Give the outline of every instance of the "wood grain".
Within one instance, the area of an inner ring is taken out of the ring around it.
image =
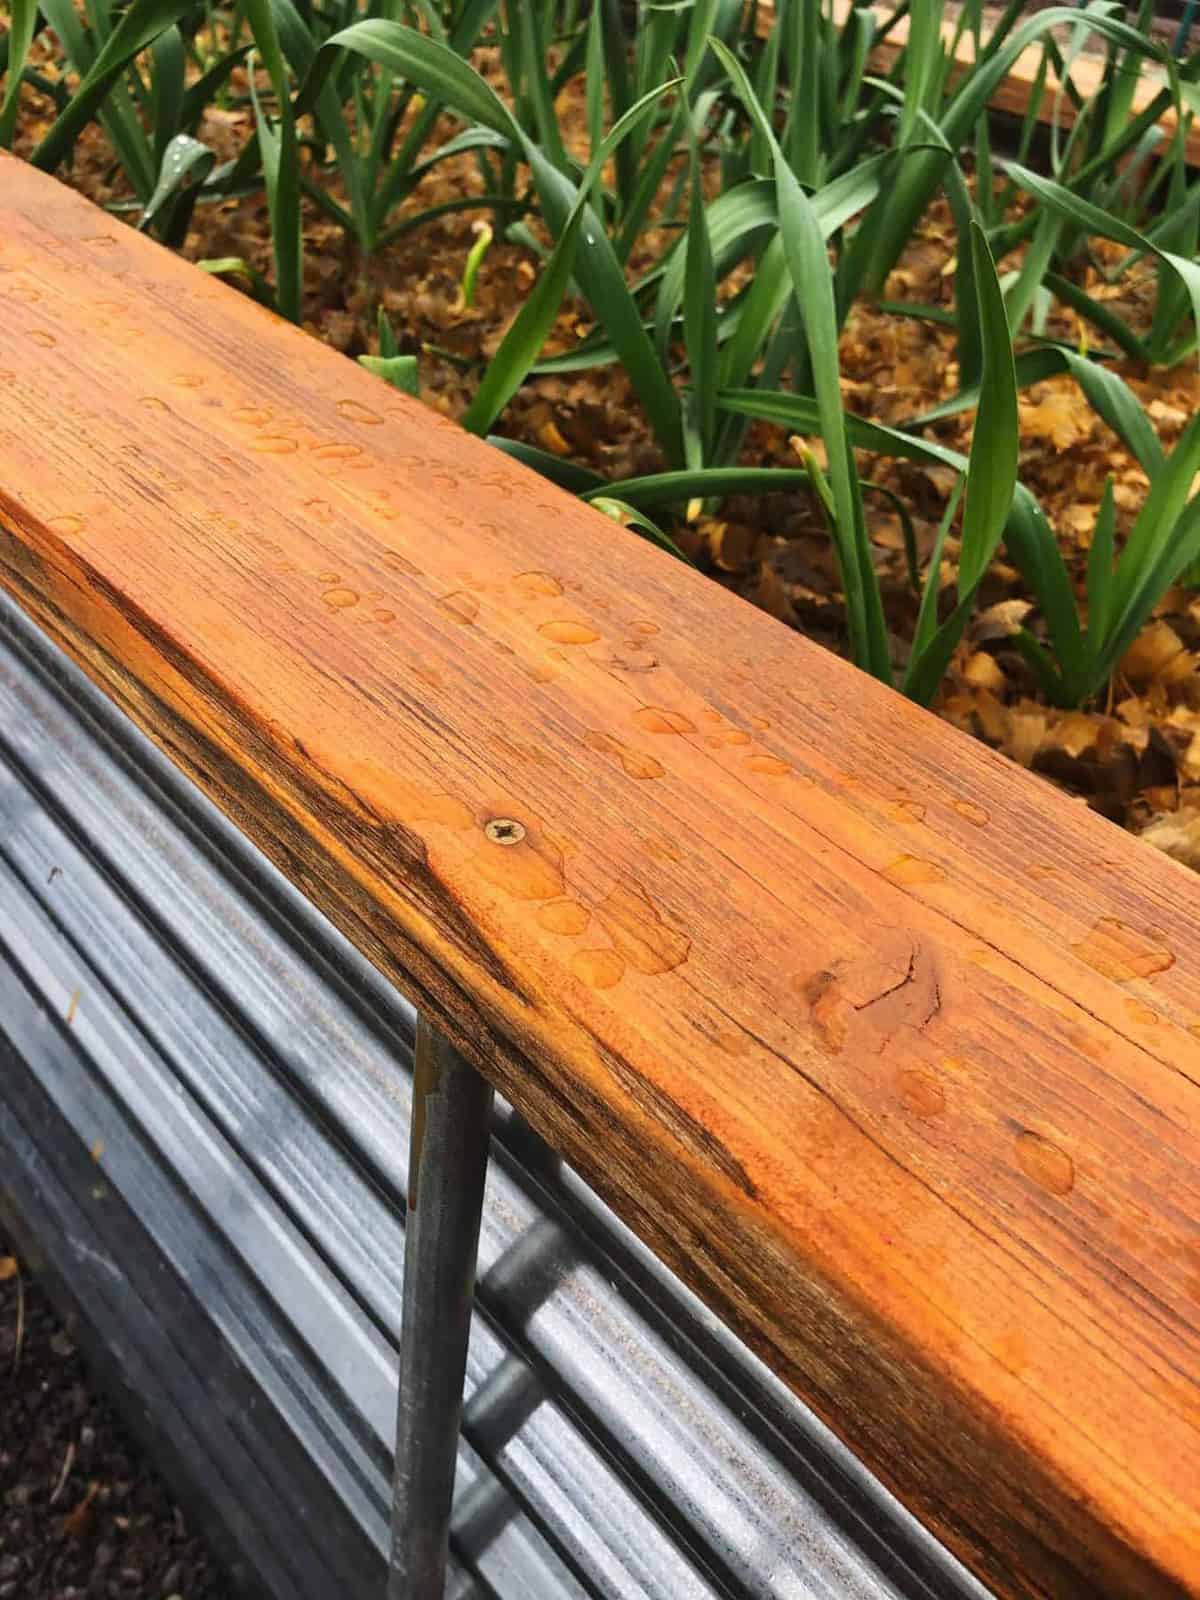
[[[646,544],[26,167],[4,157],[0,183],[0,580],[365,953],[431,1016],[643,1235],[980,1575],[1006,1596],[1200,1596],[1200,886],[1190,873]]]

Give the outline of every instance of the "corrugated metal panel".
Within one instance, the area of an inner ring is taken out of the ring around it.
[[[0,596],[0,1140],[7,1200],[39,1235],[49,1265],[95,1323],[116,1380],[156,1409],[155,1439],[226,1528],[245,1567],[268,1592],[330,1600],[380,1580],[385,1542],[402,1261],[413,1013],[404,1001]],[[501,1107],[485,1206],[454,1528],[454,1594],[683,1600],[717,1597],[975,1597],[985,1593],[520,1122]]]

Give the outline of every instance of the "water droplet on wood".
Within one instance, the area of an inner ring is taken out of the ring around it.
[[[385,563],[395,569],[409,576],[416,577],[421,576],[421,569],[406,556],[396,550],[387,550],[383,552],[382,558]]]
[[[465,590],[458,590],[441,597],[438,601],[439,608],[455,621],[462,624],[472,624],[476,620],[480,608],[477,597]]]
[[[560,645],[580,645],[594,642],[599,636],[595,629],[580,621],[565,619],[545,622],[539,626],[538,633]]]
[[[644,731],[657,734],[675,734],[679,735],[695,732],[694,724],[680,712],[653,706],[643,706],[634,713],[634,720]]]
[[[780,777],[788,775],[793,770],[789,763],[773,756],[765,754],[753,754],[747,758],[746,766],[753,772],[766,776]]]
[[[351,459],[363,454],[362,446],[344,441],[327,441],[314,447],[314,453],[318,459],[325,461],[337,461]]]
[[[686,962],[691,946],[691,939],[664,921],[659,910],[640,886],[631,885],[617,887],[595,907],[595,913],[621,957],[637,970],[647,975],[659,975],[673,970]]]
[[[945,879],[945,871],[934,862],[910,855],[901,855],[885,869],[883,876],[893,883],[900,885],[914,885],[938,883]]]
[[[618,760],[626,774],[634,779],[645,780],[661,778],[666,770],[656,758],[626,746],[610,736],[598,731],[589,731],[582,737],[586,747],[598,753],[611,756]]]
[[[561,583],[551,575],[542,571],[530,571],[519,574],[513,579],[513,583],[528,596],[536,596],[559,597],[563,592]]]
[[[624,974],[624,963],[619,955],[611,949],[598,948],[576,951],[571,960],[571,968],[576,977],[594,989],[606,990],[615,986]]]
[[[1156,934],[1143,933],[1112,917],[1105,917],[1098,920],[1084,940],[1072,945],[1073,952],[1083,961],[1104,976],[1120,982],[1149,977],[1171,967],[1175,960],[1174,953],[1163,945]]]
[[[930,1072],[910,1068],[900,1071],[898,1079],[900,1099],[907,1110],[921,1119],[932,1120],[942,1115],[946,1109],[946,1096],[943,1087]]]
[[[953,809],[962,817],[973,825],[979,827],[985,826],[991,821],[990,813],[986,808],[970,800],[959,799],[952,802]]]
[[[564,936],[576,936],[584,932],[590,920],[590,914],[584,906],[570,899],[563,899],[549,902],[539,907],[537,918],[540,925],[549,932]]]
[[[1017,1163],[1024,1174],[1045,1191],[1057,1196],[1065,1195],[1073,1189],[1075,1180],[1074,1163],[1062,1149],[1036,1132],[1025,1130],[1017,1135],[1015,1146]]]
[[[659,658],[655,652],[626,643],[614,650],[607,664],[618,671],[635,672],[648,672],[655,669],[659,663]]]
[[[499,848],[489,839],[473,860],[481,875],[491,884],[513,898],[522,901],[547,901],[561,898],[565,887],[561,851],[539,830],[527,830],[519,841]]]
[[[351,421],[364,425],[381,425],[383,421],[382,416],[354,399],[342,399],[337,402],[336,408],[341,416]]]

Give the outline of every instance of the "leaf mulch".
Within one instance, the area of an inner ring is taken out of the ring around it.
[[[233,1591],[201,1539],[191,1531],[174,1499],[111,1410],[94,1392],[74,1342],[37,1283],[20,1265],[0,1234],[0,1600],[227,1600]]]
[[[1018,621],[1039,632],[1039,620],[1002,550],[935,710],[1187,864],[1200,865],[1200,592],[1182,586],[1169,593],[1123,663],[1105,702],[1070,712],[1047,706],[1009,637]],[[497,241],[484,259],[473,307],[464,307],[459,286],[477,215],[459,213],[420,226],[364,265],[334,223],[309,205],[305,229],[305,327],[351,357],[374,349],[376,310],[385,308],[406,351],[419,353],[423,399],[443,414],[459,416],[473,394],[481,364],[494,352],[539,270],[529,250]],[[814,502],[803,492],[728,500],[719,515],[678,531],[681,544],[713,578],[834,650],[843,651],[842,603],[829,539]],[[1086,558],[1107,474],[1114,475],[1119,537],[1129,529],[1148,488],[1144,472],[1087,405],[1071,379],[1061,376],[1021,392],[1021,479],[1041,500],[1082,592]],[[662,465],[622,371],[612,367],[527,382],[502,419],[502,431],[618,478],[656,470]],[[859,305],[842,338],[843,391],[848,409],[884,422],[904,422],[952,395],[957,387],[953,330]],[[888,298],[952,307],[955,236],[947,209],[939,202],[926,217],[886,290]],[[199,208],[184,253],[192,260],[239,254],[271,273],[266,197],[253,196]],[[868,495],[868,517],[898,662],[903,662],[916,618],[898,519],[883,496]],[[1122,361],[1112,363],[1136,392],[1169,450],[1200,400],[1200,380],[1194,360],[1169,372]],[[867,457],[863,473],[897,492],[911,509],[920,551],[927,554],[952,484],[950,471]],[[1120,248],[1093,240],[1092,256],[1077,263],[1079,281],[1135,327],[1146,327],[1153,304],[1154,274],[1144,265],[1108,287],[1101,272],[1119,258]],[[82,139],[69,180],[101,204],[127,195],[98,128]],[[397,216],[480,190],[482,181],[469,156],[439,166]],[[249,110],[210,110],[199,133],[224,159],[235,155],[252,129]],[[778,427],[754,422],[746,436],[745,463],[797,465],[795,449]],[[586,305],[565,308],[550,349],[565,350],[590,330]],[[580,95],[570,85],[558,103],[568,143],[586,146]],[[1052,336],[1085,346],[1088,334],[1073,312],[1056,308],[1046,328]],[[44,127],[48,104],[28,89],[21,145],[28,149]],[[962,451],[970,447],[970,415],[935,425],[936,438]],[[662,241],[648,236],[630,267],[635,274],[653,261]],[[484,50],[475,62],[500,84],[494,53]],[[953,583],[956,546],[950,540],[942,578]],[[997,265],[1002,272],[1020,261],[1016,254]]]

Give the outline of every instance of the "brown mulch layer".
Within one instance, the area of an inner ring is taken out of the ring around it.
[[[226,1600],[232,1591],[202,1539],[192,1533],[174,1499],[104,1399],[94,1391],[73,1340],[38,1285],[18,1263],[0,1235],[0,1600]]]
[[[951,668],[937,708],[940,713],[1182,859],[1200,866],[1200,593],[1183,587],[1171,592],[1121,668],[1105,702],[1069,713],[1047,706],[1009,637],[1019,621],[1039,632],[1040,620],[1002,551],[980,598],[980,610]],[[442,414],[460,415],[539,270],[530,250],[496,239],[482,264],[474,306],[462,305],[461,277],[482,213],[458,213],[422,225],[363,263],[336,224],[310,204],[306,207],[304,327],[351,357],[375,349],[377,310],[386,309],[404,349],[420,355],[422,397]],[[717,580],[834,650],[844,650],[842,603],[829,537],[812,498],[803,492],[727,500],[719,516],[673,531],[694,559]],[[1063,376],[1021,393],[1021,477],[1046,510],[1080,590],[1106,475],[1114,476],[1119,536],[1128,532],[1149,487],[1144,473]],[[658,470],[662,462],[621,369],[609,367],[529,381],[508,407],[500,430],[617,478]],[[858,305],[842,339],[843,392],[849,409],[888,423],[905,422],[953,394],[957,386],[953,330]],[[241,255],[270,275],[269,224],[264,195],[199,207],[184,252],[191,260]],[[934,204],[887,287],[887,298],[952,307],[954,236],[945,204]],[[904,661],[916,616],[898,518],[884,496],[868,494],[868,518],[898,663]],[[1143,401],[1168,450],[1200,401],[1200,379],[1194,359],[1172,371],[1148,370],[1125,360],[1112,363]],[[953,481],[949,471],[863,456],[863,475],[895,491],[911,509],[919,550],[927,555]],[[1120,248],[1096,241],[1073,268],[1079,281],[1137,328],[1148,325],[1155,280],[1145,265],[1109,286],[1103,272],[1121,258]],[[102,135],[93,126],[80,143],[69,181],[103,205],[127,196]],[[483,182],[471,156],[438,167],[396,217],[479,191]],[[237,152],[252,127],[248,108],[209,111],[199,135],[225,159]],[[754,423],[745,437],[744,464],[797,464],[796,447],[778,427]],[[569,85],[558,105],[568,144],[586,148],[581,92]],[[585,304],[564,307],[550,349],[568,349],[591,328]],[[1085,347],[1090,333],[1071,311],[1055,307],[1046,331]],[[935,425],[934,436],[961,451],[970,448],[970,414]],[[41,131],[49,107],[28,89],[21,141],[28,147]],[[663,240],[648,236],[630,267],[635,276],[655,259]],[[482,50],[475,61],[502,88],[495,52]],[[957,548],[951,538],[941,581],[953,583]],[[336,188],[336,179],[314,166],[311,176]],[[1019,265],[1019,252],[998,265],[1001,272]],[[457,127],[445,118],[435,144]]]

